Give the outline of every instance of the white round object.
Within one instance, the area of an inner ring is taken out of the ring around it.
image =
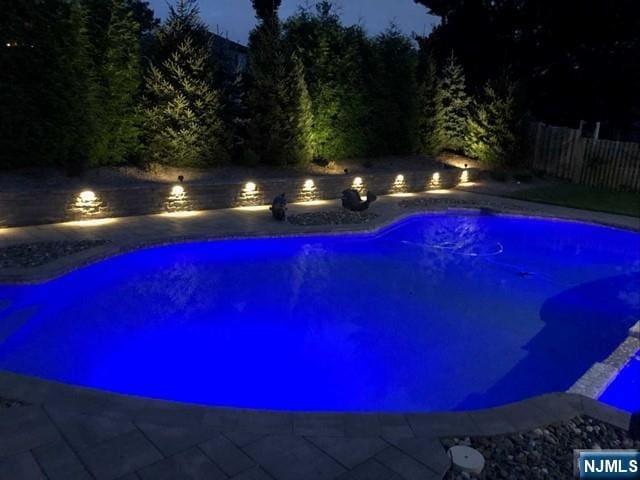
[[[482,454],[477,450],[467,446],[454,446],[449,449],[448,454],[451,459],[453,466],[459,471],[477,474],[481,473],[485,465],[485,460]]]

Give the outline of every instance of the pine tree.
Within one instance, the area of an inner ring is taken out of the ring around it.
[[[142,77],[138,34],[139,26],[135,20],[127,0],[112,0],[109,11],[109,17],[103,44],[104,51],[99,54],[100,62],[96,67],[98,88],[96,96],[100,109],[98,113],[98,132],[92,155],[92,164],[99,165],[119,164],[136,157],[141,152],[141,124],[142,118],[138,106]]]
[[[366,38],[362,29],[358,27],[345,28],[341,23],[330,2],[322,1],[317,4],[315,12],[303,10],[289,19],[286,24],[286,44],[300,52],[300,58],[304,65],[312,106],[314,122],[313,132],[314,150],[316,155],[333,159],[354,158],[368,153],[371,136],[371,103],[368,98],[369,88],[366,82],[365,58],[369,55],[370,43]]]
[[[19,2],[9,2],[0,16],[0,29],[3,37],[0,52],[0,168],[40,165],[55,165],[64,167],[71,173],[76,173],[86,166],[93,133],[93,113],[91,65],[86,27],[86,14],[82,5],[76,0],[27,0]]]
[[[438,88],[437,68],[435,60],[431,54],[427,54],[424,63],[423,73],[418,92],[418,112],[417,116],[418,142],[418,149],[420,153],[430,155],[436,154],[437,146],[435,140],[435,131],[437,111],[437,106],[436,99]]]
[[[221,92],[214,87],[214,73],[211,68],[211,58],[209,54],[209,43],[204,34],[206,30],[199,19],[198,10],[193,0],[179,0],[177,6],[171,8],[169,18],[159,34],[160,49],[169,55],[161,62],[152,64],[146,80],[148,105],[146,111],[147,157],[149,161],[180,166],[200,166],[226,162],[228,158],[228,132],[222,118]]]
[[[281,25],[277,16],[277,2],[266,2],[253,1],[257,14],[261,21],[251,34],[249,45],[249,60],[247,104],[250,119],[247,126],[247,147],[245,153],[245,162],[252,164],[261,163],[281,166],[306,164],[311,158],[311,138],[310,127],[312,123],[309,97],[305,82],[302,64],[296,56],[285,48]]]
[[[433,138],[436,153],[446,150],[460,152],[464,150],[469,116],[470,98],[466,92],[466,82],[462,66],[458,63],[453,53],[445,66],[438,84],[436,96],[436,109],[435,126]]]
[[[413,153],[416,149],[417,137],[416,120],[417,116],[416,99],[418,92],[416,77],[417,55],[410,39],[401,33],[397,26],[392,23],[386,31],[376,37],[372,43],[375,56],[373,81],[372,102],[376,109],[372,118],[373,136],[372,153],[379,155],[400,155]]]
[[[47,143],[54,146],[54,155],[58,164],[62,165],[70,175],[79,174],[90,165],[91,150],[96,136],[96,108],[95,98],[96,86],[90,54],[91,50],[87,27],[87,12],[80,0],[74,0],[68,4],[68,16],[64,26],[66,34],[60,46],[60,54],[55,74],[57,102],[60,108],[53,120],[52,136]]]
[[[294,163],[299,166],[307,164],[312,160],[314,152],[313,147],[314,142],[313,135],[313,116],[310,96],[307,87],[304,72],[304,67],[298,55],[295,53],[291,56],[290,75],[290,79],[288,83],[290,90],[290,102],[292,107],[291,124],[290,129],[293,134],[291,146],[290,158],[294,159]]]
[[[514,86],[508,85],[504,88],[502,94],[498,93],[497,89],[488,83],[485,87],[483,97],[480,101],[474,103],[474,109],[468,121],[468,128],[466,153],[471,157],[476,158],[489,165],[494,166],[509,163],[516,159],[519,150],[522,130],[521,121],[522,116],[518,114],[519,109]]]

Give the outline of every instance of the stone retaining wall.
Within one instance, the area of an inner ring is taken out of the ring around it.
[[[92,190],[96,197],[89,195],[79,201],[80,192],[67,190],[16,192],[0,192],[0,227],[6,227],[43,224],[70,221],[153,214],[175,211],[205,210],[269,204],[275,196],[285,192],[290,202],[297,202],[313,200],[327,200],[340,198],[342,190],[352,187],[357,176],[350,174],[312,178],[314,184],[305,186],[306,179],[298,178],[255,180],[255,190],[247,191],[247,182],[236,183],[182,184],[184,193],[172,192],[174,186],[167,184],[158,184],[135,187],[99,189]],[[379,195],[397,193],[422,192],[431,188],[451,188],[460,183],[462,170],[454,168],[438,170],[439,182],[433,182],[434,169],[410,173],[381,173],[358,175],[362,180],[361,191],[370,190]],[[475,172],[469,170],[468,182],[473,179]],[[399,181],[398,175],[402,175],[403,181]]]

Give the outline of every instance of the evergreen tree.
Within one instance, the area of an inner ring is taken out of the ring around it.
[[[308,10],[301,10],[286,22],[286,43],[292,48],[298,48],[303,63],[312,104],[314,123],[313,132],[314,150],[317,155],[334,159],[354,158],[369,153],[371,135],[371,108],[369,98],[370,87],[366,81],[366,59],[370,54],[370,44],[360,27],[344,28],[329,1],[322,1],[317,4],[314,14]]]
[[[296,165],[303,165],[311,161],[314,153],[313,148],[314,141],[313,136],[313,124],[314,124],[311,101],[304,74],[304,67],[298,55],[294,53],[291,58],[289,87],[292,107],[291,124],[290,129],[293,133],[291,148],[290,158],[296,159]]]
[[[436,113],[433,140],[436,154],[446,149],[461,153],[464,149],[467,130],[470,104],[471,100],[466,91],[466,84],[465,77],[462,67],[457,61],[453,53],[444,67],[438,85],[436,96]]]
[[[430,53],[424,57],[424,65],[422,69],[418,93],[418,112],[417,116],[418,142],[418,151],[423,154],[432,155],[436,153],[437,147],[435,140],[435,131],[437,111],[437,106],[436,99],[438,88],[438,82],[436,62]]]
[[[485,87],[483,97],[480,101],[474,103],[474,109],[468,121],[467,146],[466,151],[469,156],[476,158],[489,165],[494,166],[514,162],[520,149],[522,134],[522,117],[519,113],[518,103],[516,99],[515,88],[511,85],[505,86],[501,95],[489,82]]]
[[[222,117],[221,92],[214,87],[214,73],[211,68],[211,60],[206,30],[202,24],[194,0],[179,0],[177,6],[170,9],[169,17],[159,34],[160,49],[168,55],[162,62],[151,65],[147,78],[147,107],[146,111],[147,157],[149,161],[180,166],[198,166],[226,162],[228,158],[228,133]]]
[[[65,167],[69,173],[79,173],[87,164],[93,133],[93,96],[94,88],[86,27],[86,12],[78,0],[26,0],[22,2],[10,2],[0,19],[3,35],[3,45],[0,51],[0,167],[16,167],[38,165],[57,165]]]
[[[141,152],[141,114],[138,104],[142,80],[138,38],[139,25],[135,21],[127,0],[112,0],[108,13],[108,20],[103,42],[100,42],[104,49],[98,56],[98,62],[96,66],[97,88],[96,98],[100,108],[97,115],[97,133],[92,155],[92,164],[97,165],[119,164],[136,157]]]
[[[416,78],[417,56],[410,39],[402,34],[395,24],[391,24],[387,30],[375,38],[373,45],[375,55],[374,86],[371,96],[375,111],[372,117],[373,135],[372,153],[379,155],[396,155],[409,154],[415,151],[417,143],[417,130],[416,125],[417,117],[416,98],[418,94],[418,90]]]
[[[308,94],[305,83],[302,66],[296,56],[285,48],[283,38],[281,25],[277,16],[277,2],[269,1],[265,3],[255,0],[254,5],[260,23],[251,34],[249,44],[249,60],[247,106],[250,119],[247,126],[247,146],[244,159],[251,164],[262,163],[274,165],[300,165],[309,161],[311,156],[310,135],[308,128],[311,123]]]

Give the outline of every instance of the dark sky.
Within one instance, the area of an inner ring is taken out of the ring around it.
[[[415,32],[421,34],[429,32],[438,19],[427,14],[426,8],[415,4],[413,0],[334,0],[334,4],[341,13],[344,23],[348,24],[361,23],[370,34],[376,34],[385,29],[391,21],[395,21],[402,31],[408,34]],[[249,32],[255,24],[255,19],[250,0],[200,0],[200,6],[203,19],[210,25],[215,32],[217,25],[222,33],[227,33],[230,39],[246,44]],[[315,4],[315,1],[299,0],[283,0],[280,12],[282,19],[294,13],[299,5]],[[164,18],[168,8],[166,0],[149,0],[155,10],[158,17]]]

